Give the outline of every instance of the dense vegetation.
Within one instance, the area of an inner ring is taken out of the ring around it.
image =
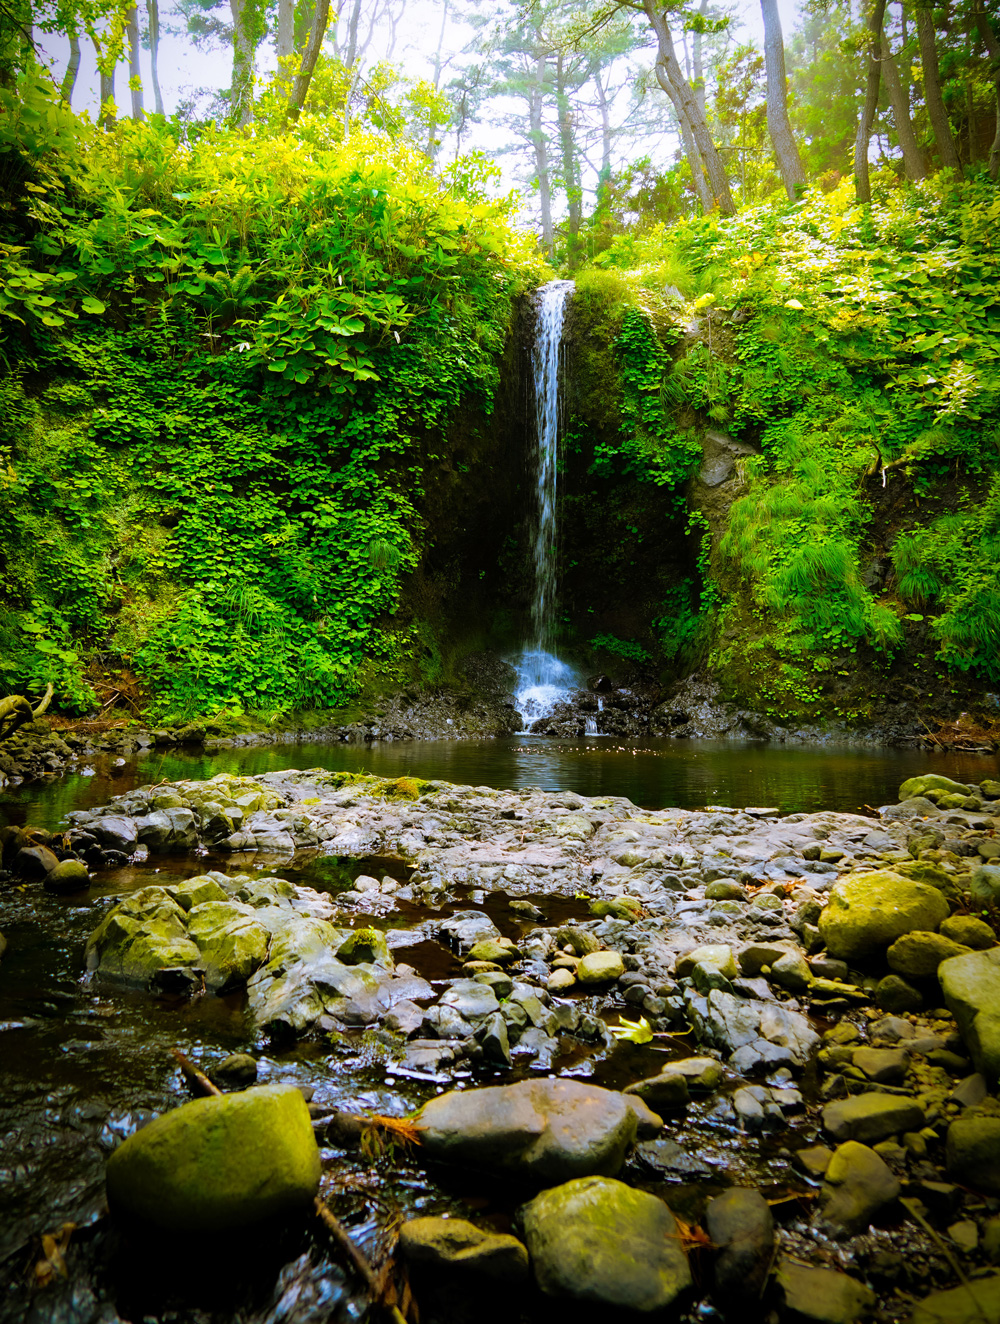
[[[406,146],[360,134],[334,150],[310,120],[294,135],[210,133],[183,143],[164,123],[122,124],[111,134],[96,132],[60,108],[40,80],[22,86],[21,122],[2,122],[21,147],[6,156],[15,174],[0,260],[5,474],[0,492],[0,666],[5,687],[36,689],[53,680],[62,706],[81,712],[127,688],[132,669],[154,697],[154,715],[178,718],[221,708],[281,709],[334,704],[355,690],[362,662],[398,679],[418,644],[412,628],[393,628],[401,575],[418,564],[422,531],[417,511],[426,469],[440,458],[448,426],[461,406],[489,414],[514,298],[535,272],[523,241],[506,224],[507,204],[486,202],[473,169],[450,183],[431,178],[424,159]]]

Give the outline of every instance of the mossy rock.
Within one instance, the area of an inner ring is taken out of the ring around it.
[[[925,796],[932,791],[940,792],[946,795],[954,794],[966,797],[970,794],[968,786],[938,774],[925,774],[908,779],[899,787],[899,802],[916,797]]]
[[[228,901],[229,896],[216,880],[207,875],[201,875],[167,887],[166,892],[186,911],[202,903],[211,901],[222,902]]]
[[[860,958],[880,952],[904,934],[916,930],[935,931],[950,912],[947,901],[938,889],[890,871],[879,871],[846,878],[837,883],[831,891],[829,901],[819,920],[820,933],[832,956],[848,960]]]
[[[347,965],[374,964],[390,970],[394,968],[394,963],[384,935],[370,926],[350,932],[336,950],[337,959]]]
[[[913,860],[894,863],[891,871],[916,882],[921,882],[936,888],[945,896],[952,900],[960,898],[960,888],[957,879],[940,866],[926,860]]]
[[[270,932],[256,920],[252,907],[228,901],[206,901],[192,907],[188,915],[188,929],[190,937],[198,946],[207,986],[221,989],[244,983],[267,960]]]
[[[106,1173],[109,1204],[115,1214],[148,1222],[169,1231],[197,1233],[226,1231],[308,1208],[318,1189],[321,1161],[305,1099],[296,1087],[278,1085],[255,1088],[237,1094],[193,1100],[154,1120],[126,1140],[109,1158]]]
[[[940,932],[957,943],[959,943],[972,950],[986,950],[996,945],[997,941],[996,935],[991,927],[981,919],[971,915],[952,915],[941,924]]]
[[[629,922],[633,922],[642,916],[644,908],[640,900],[634,897],[625,896],[608,900],[600,900],[591,904],[590,913],[596,917],[611,917]]]
[[[908,978],[922,979],[934,977],[941,962],[951,957],[963,955],[971,949],[939,933],[918,931],[912,931],[896,940],[887,950],[887,961],[892,970]]]
[[[110,912],[87,940],[86,955],[88,968],[109,979],[141,987],[147,985],[161,969],[181,967],[200,968],[202,958],[198,947],[188,935],[185,912],[163,887],[150,886],[134,893]]]

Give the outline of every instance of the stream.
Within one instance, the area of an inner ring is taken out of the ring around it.
[[[104,1217],[103,1162],[114,1144],[146,1120],[188,1098],[188,1089],[170,1051],[176,1047],[207,1069],[232,1051],[251,1051],[258,1058],[259,1082],[293,1082],[305,1090],[317,1114],[339,1105],[400,1117],[446,1087],[509,1081],[529,1074],[529,1066],[463,1068],[445,1079],[398,1072],[378,1035],[366,1030],[279,1047],[254,1034],[241,993],[188,999],[126,992],[93,985],[82,963],[85,939],[114,899],[152,882],[164,883],[227,865],[201,856],[159,856],[96,876],[88,893],[57,897],[33,883],[6,885],[2,926],[8,945],[0,973],[0,1321],[110,1324],[114,1321],[255,1321],[296,1324],[364,1317],[365,1299],[311,1226],[286,1227],[263,1246],[250,1236],[214,1244],[208,1256],[134,1240]],[[219,751],[211,755],[155,752],[130,761],[108,759],[71,776],[7,789],[0,800],[6,822],[55,829],[71,810],[99,805],[137,786],[228,772],[250,774],[311,767],[444,779],[455,783],[624,796],[647,808],[770,804],[783,812],[852,811],[893,800],[902,779],[935,770],[970,782],[996,774],[996,759],[970,755],[655,742],[626,747],[607,740],[552,741],[522,737],[508,740],[371,746],[285,745]],[[377,1260],[380,1240],[401,1214],[453,1212],[506,1231],[521,1194],[500,1183],[424,1170],[399,1152],[372,1162],[328,1144],[323,1150],[326,1191],[356,1240]],[[791,1152],[815,1134],[801,1117],[747,1149],[744,1135],[709,1100],[693,1103],[672,1133],[691,1161],[659,1180],[647,1171],[626,1173],[630,1181],[667,1197],[676,1213],[695,1221],[709,1196],[733,1182],[755,1185],[781,1199],[808,1188],[791,1166]],[[414,929],[413,945],[394,951],[437,988],[460,972],[456,956],[420,930],[431,917],[461,909],[485,909],[504,935],[518,940],[533,924],[508,910],[505,892],[455,888],[442,904],[400,899],[390,916],[393,930]],[[660,1071],[665,1060],[694,1051],[693,1044],[667,1039],[667,1047],[622,1043],[558,1058],[553,1071],[615,1088]],[[331,894],[342,892],[362,873],[393,873],[393,861],[320,856],[268,871]],[[31,1286],[42,1238],[67,1222],[76,1224],[67,1274],[36,1294]],[[490,1309],[446,1295],[423,1313],[428,1323],[489,1317]],[[549,925],[586,918],[585,908],[567,896],[532,895]],[[528,1293],[501,1308],[503,1319],[539,1320],[550,1310]],[[613,1025],[619,1013],[605,1002],[602,1014]],[[374,916],[364,922],[388,928],[389,917]]]

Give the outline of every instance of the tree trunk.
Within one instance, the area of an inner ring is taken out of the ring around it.
[[[63,100],[71,106],[73,93],[77,79],[81,60],[81,47],[78,33],[74,30],[69,32],[70,54],[66,70],[61,84],[60,93]]]
[[[993,75],[997,108],[995,136],[989,152],[989,174],[995,182],[1000,174],[1000,40],[985,9],[984,0],[974,0],[974,14],[978,30],[989,60]]]
[[[231,119],[236,126],[245,126],[252,119],[255,42],[250,28],[251,20],[251,0],[229,0],[231,14],[233,22],[233,57],[231,87],[230,91]]]
[[[529,105],[530,136],[534,151],[539,187],[543,248],[550,258],[554,253],[554,239],[551,204],[551,187],[548,162],[548,149],[542,122],[542,112],[545,57],[540,55],[536,61],[536,85],[530,90]]]
[[[870,178],[868,154],[872,126],[877,108],[880,82],[882,29],[886,0],[873,0],[868,23],[868,35],[866,44],[867,68],[866,98],[859,119],[854,152],[854,174],[857,201],[866,204],[871,202]]]
[[[153,88],[155,113],[159,115],[165,115],[163,100],[158,75],[159,23],[158,0],[146,0],[146,4],[148,20],[151,63],[151,79]]]
[[[294,13],[295,9],[294,0],[278,0],[276,40],[276,54],[279,61],[292,55],[294,50]]]
[[[897,64],[884,30],[881,37],[882,70],[892,107],[897,139],[903,155],[904,170],[908,179],[912,181],[923,179],[927,173],[926,164],[910,118],[908,101],[902,85]]]
[[[693,32],[693,59],[694,81],[693,87],[699,107],[703,115],[707,115],[706,106],[706,96],[702,54],[703,50],[703,33],[697,29]],[[703,17],[707,16],[707,0],[701,0],[698,11],[699,15]]]
[[[144,119],[144,109],[141,76],[140,51],[140,42],[137,4],[132,4],[126,12],[126,35],[128,48],[129,80],[131,99],[132,119],[137,120]]]
[[[96,37],[92,37],[95,48],[100,78],[100,107],[98,119],[99,126],[103,128],[109,128],[114,121],[113,107],[115,96],[115,67],[111,65],[108,72],[104,71],[109,67],[102,56],[100,45]]]
[[[942,168],[953,168],[961,175],[961,166],[942,94],[936,44],[935,26],[932,11],[922,3],[917,3],[916,20],[920,51],[925,102]]]
[[[783,182],[790,200],[795,201],[805,187],[805,174],[787,111],[787,84],[782,31],[777,0],[760,0],[765,34],[765,60],[767,85],[766,102],[768,128]]]
[[[441,76],[444,67],[443,54],[443,47],[449,13],[449,0],[444,0],[442,7],[442,16],[437,45],[433,63],[434,73],[433,84],[435,91],[439,91]],[[432,113],[429,119],[425,154],[432,162],[437,154],[438,143],[436,137],[438,126]]]
[[[352,69],[357,58],[358,52],[358,31],[361,8],[361,0],[353,0],[349,17],[347,49],[343,58],[343,62],[346,68]]]
[[[667,83],[673,86],[676,100],[688,121],[692,137],[702,160],[715,205],[724,215],[734,215],[735,207],[726,172],[710,134],[706,117],[702,113],[690,84],[685,78],[678,62],[665,12],[657,7],[656,0],[643,0],[644,11],[657,38],[658,56],[656,64],[657,78],[661,86],[671,95]]]
[[[568,215],[567,224],[571,262],[574,257],[582,216],[582,192],[577,179],[576,153],[569,98],[566,88],[564,64],[565,55],[561,52],[557,55],[556,70],[556,101],[564,183],[566,194]]]
[[[329,19],[330,0],[317,0],[311,32],[286,111],[286,119],[294,122],[298,120],[307,97],[310,83],[322,45]]]

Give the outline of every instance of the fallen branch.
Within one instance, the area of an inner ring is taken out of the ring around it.
[[[203,1094],[222,1097],[223,1092],[177,1048],[173,1048],[171,1051],[189,1082],[197,1086]]]
[[[46,711],[53,695],[53,685],[50,681],[44,695],[34,709],[27,699],[19,695],[13,695],[0,700],[0,741],[7,739],[23,726]]]

